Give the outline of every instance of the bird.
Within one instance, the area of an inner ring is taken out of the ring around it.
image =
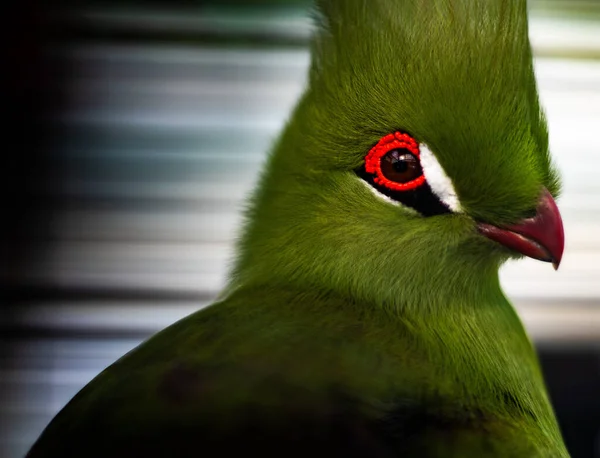
[[[525,0],[315,0],[307,85],[270,151],[256,188],[249,199],[228,283],[216,301],[160,331],[101,372],[56,415],[32,447],[26,457],[195,457],[205,455],[283,457],[569,457],[534,347],[516,311],[500,285],[498,270],[506,260],[528,257],[559,267],[564,249],[564,226],[555,200],[560,191],[560,177],[550,154],[547,124],[537,90]]]

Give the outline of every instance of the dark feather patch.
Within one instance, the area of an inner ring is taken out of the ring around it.
[[[408,207],[412,208],[424,216],[431,216],[451,213],[450,209],[444,204],[440,200],[433,192],[427,182],[413,190],[405,191],[394,191],[381,186],[374,182],[374,176],[366,172],[364,165],[356,172],[358,176],[372,186],[378,191],[394,200],[399,202]]]
[[[158,396],[166,400],[178,404],[188,402],[194,399],[197,399],[203,390],[203,379],[198,371],[179,363],[177,364],[164,375],[158,387]]]

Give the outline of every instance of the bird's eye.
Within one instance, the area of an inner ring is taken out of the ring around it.
[[[424,216],[429,216],[457,211],[459,207],[452,184],[432,153],[425,145],[421,145],[411,136],[406,133],[394,132],[383,137],[371,149],[365,157],[364,167],[356,171],[359,176],[381,194],[416,210]],[[428,178],[434,178],[430,184]]]
[[[398,132],[384,136],[371,150],[365,159],[365,172],[372,174],[375,183],[391,191],[406,191],[414,189],[422,185],[425,181],[420,163],[420,154],[418,144],[412,137],[407,134]]]
[[[384,177],[393,182],[398,183],[405,184],[422,176],[422,169],[418,159],[412,154],[399,149],[395,149],[385,154],[381,159],[381,171]]]

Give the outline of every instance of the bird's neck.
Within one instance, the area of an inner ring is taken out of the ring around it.
[[[562,442],[554,414],[546,390],[535,350],[520,320],[511,304],[502,296],[487,295],[475,303],[448,302],[435,313],[412,313],[403,318],[408,322],[414,339],[420,348],[427,352],[431,365],[436,368],[438,380],[454,380],[459,391],[455,394],[477,409],[481,408],[508,418],[523,415],[523,428],[530,428],[537,434],[541,444],[553,444],[557,447],[562,447]]]
[[[460,244],[449,246],[442,244],[428,246],[421,250],[385,250],[385,241],[380,243],[367,232],[352,231],[352,221],[332,227],[320,234],[302,219],[282,213],[269,212],[270,217],[257,220],[267,220],[269,224],[255,224],[250,227],[231,281],[230,290],[247,285],[265,285],[269,287],[294,289],[344,297],[353,302],[407,316],[426,316],[455,307],[462,309],[485,304],[506,303],[498,278],[499,260],[482,256],[477,252],[471,253]],[[278,218],[287,218],[278,226]],[[383,246],[384,250],[376,251],[374,247]]]
[[[407,348],[424,358],[435,371],[416,384],[443,390],[449,383],[453,386],[444,396],[464,399],[476,409],[482,406],[492,411],[498,404],[496,394],[515,406],[506,405],[507,411],[515,408],[530,412],[540,424],[533,428],[543,435],[540,441],[560,444],[560,436],[545,389],[534,349],[515,311],[502,292],[498,277],[498,263],[473,254],[472,259],[462,250],[435,253],[435,260],[414,256],[410,265],[398,266],[392,256],[350,262],[342,257],[319,257],[318,251],[324,249],[315,238],[315,251],[299,237],[293,253],[283,247],[278,251],[269,251],[280,236],[272,227],[259,237],[272,236],[262,241],[257,237],[250,249],[262,248],[263,256],[253,255],[248,251],[231,286],[232,290],[248,288],[279,292],[276,308],[300,310],[309,316],[317,315],[325,322],[338,322],[358,326],[367,321],[379,323],[372,335],[384,336],[405,355]],[[398,372],[419,373],[421,367],[405,368],[400,360]],[[358,248],[366,246],[367,240],[356,244]],[[438,380],[440,385],[432,384],[432,380]],[[323,260],[321,265],[314,263],[319,259]]]

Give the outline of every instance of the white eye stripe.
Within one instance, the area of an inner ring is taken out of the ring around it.
[[[423,143],[419,144],[420,154],[420,160],[424,175],[433,193],[453,212],[460,212],[462,208],[452,182],[431,150]]]
[[[375,188],[365,181],[359,178],[358,180],[365,186],[377,197],[381,199],[390,204],[401,208],[407,212],[413,215],[419,215],[418,211],[403,204],[395,200],[380,192]]]

